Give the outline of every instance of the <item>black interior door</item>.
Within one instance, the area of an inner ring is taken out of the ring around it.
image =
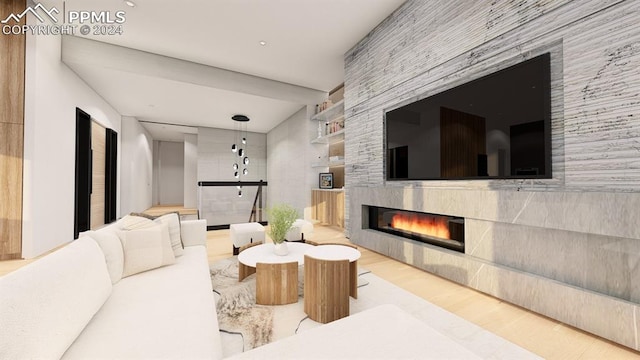
[[[117,180],[117,132],[111,129],[106,129],[106,146],[105,150],[106,155],[105,164],[105,216],[104,223],[108,224],[116,220]]]
[[[76,107],[76,149],[75,184],[74,229],[74,239],[78,238],[80,232],[89,230],[90,226],[91,195],[92,173],[91,127],[91,119],[90,115]]]

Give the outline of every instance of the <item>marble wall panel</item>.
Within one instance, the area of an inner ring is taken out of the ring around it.
[[[631,279],[637,279],[640,275],[638,264],[640,260],[640,240],[611,237],[576,232],[466,219],[465,226],[466,254],[498,264],[559,281],[582,288],[634,302],[640,303],[634,284]]]
[[[640,350],[639,343],[640,339],[636,330],[640,324],[639,318],[640,312],[638,304],[590,291],[558,281],[451,251],[438,249],[432,245],[428,245],[369,230],[357,230],[351,241],[417,267],[507,301],[621,344],[636,350]]]
[[[550,222],[550,218],[564,217],[569,227],[584,227],[585,223],[580,219],[571,222],[567,215],[577,211],[590,219],[597,218],[601,209],[597,206],[610,194],[561,192],[548,193],[544,201],[533,201],[541,192],[521,192],[488,191],[456,189],[405,189],[394,187],[352,187],[349,211],[352,215],[350,234],[352,242],[459,283],[489,294],[638,350],[637,319],[632,316],[637,313],[640,300],[637,284],[640,277],[640,237],[628,238],[567,230],[560,222]],[[368,229],[367,205],[400,208],[465,217],[465,254]],[[632,227],[638,194],[627,194],[616,199],[618,203],[617,214],[627,226]],[[519,223],[524,208],[531,213],[541,213],[545,216],[527,218],[530,224]],[[599,232],[616,233],[615,226],[602,225]],[[561,205],[550,206],[557,198]],[[589,204],[585,209],[579,210],[580,204]]]
[[[361,204],[389,207],[505,223],[584,233],[633,239],[640,239],[640,228],[637,224],[637,212],[640,207],[640,193],[563,192],[558,192],[458,189],[441,189],[414,187],[352,187],[349,192],[355,206],[349,208],[356,224],[360,224],[359,209]]]

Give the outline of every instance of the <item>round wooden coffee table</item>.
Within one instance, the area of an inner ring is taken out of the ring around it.
[[[256,303],[263,305],[277,305],[294,303],[298,301],[298,266],[304,264],[304,254],[314,246],[302,243],[287,242],[288,254],[283,256],[274,254],[274,244],[270,243],[254,246],[243,251],[238,255],[239,267],[239,281],[254,272],[256,273]]]

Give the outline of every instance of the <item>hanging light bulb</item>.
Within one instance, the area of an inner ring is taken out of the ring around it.
[[[246,115],[236,114],[231,117],[235,124],[235,133],[234,142],[231,148],[232,152],[237,154],[242,159],[242,163],[239,161],[233,163],[234,177],[239,180],[237,188],[239,197],[242,197],[241,175],[248,175],[248,170],[245,166],[249,164],[249,160],[246,154],[247,134],[246,124],[250,119]],[[240,164],[244,164],[242,171],[240,173]]]
[[[238,197],[242,197],[242,191],[240,191],[242,190],[238,191]]]

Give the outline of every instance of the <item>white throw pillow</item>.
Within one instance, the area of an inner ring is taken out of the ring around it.
[[[85,232],[80,235],[82,237],[86,236],[92,238],[100,247],[104,254],[107,267],[112,284],[115,284],[121,280],[123,274],[124,256],[121,240],[115,232],[107,230],[102,230],[98,231],[89,231]]]
[[[125,215],[120,221],[123,230],[134,230],[139,229],[150,228],[156,225],[154,221],[148,218],[137,216],[129,215]]]
[[[175,256],[172,249],[171,244],[168,227],[166,224],[155,224],[154,227],[118,232],[123,246],[124,257],[123,278],[135,274],[167,265],[175,263]]]
[[[156,218],[154,222],[168,225],[172,248],[176,257],[182,256],[184,252],[183,248],[184,249],[181,237],[180,219],[178,213],[169,213]]]

